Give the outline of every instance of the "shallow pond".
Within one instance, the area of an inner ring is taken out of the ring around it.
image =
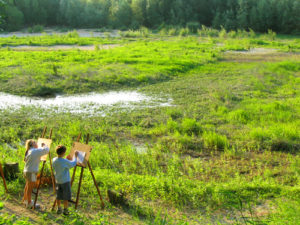
[[[29,37],[42,36],[46,34],[49,35],[65,35],[69,33],[67,32],[61,32],[51,29],[45,29],[44,32],[34,33],[29,33],[25,31],[23,32],[20,31],[18,32],[0,33],[0,37],[14,37],[12,36],[19,37]],[[76,32],[78,33],[79,37],[100,37],[104,38],[109,36],[110,37],[118,37],[120,36],[117,29],[110,32],[100,32],[96,30],[92,29],[77,29]]]
[[[171,106],[171,100],[163,101],[162,99],[151,97],[139,92],[135,91],[111,91],[106,93],[92,93],[73,95],[58,95],[52,98],[46,98],[30,97],[18,96],[0,92],[0,110],[17,110],[23,107],[31,107],[48,110],[54,110],[57,112],[62,112],[79,113],[92,114],[103,111],[103,109],[108,108],[114,106],[118,106],[118,108],[152,107],[161,106]]]

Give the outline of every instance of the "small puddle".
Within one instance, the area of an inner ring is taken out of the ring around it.
[[[226,53],[242,54],[266,54],[275,53],[279,50],[276,49],[264,48],[251,48],[250,50],[246,51],[247,50],[241,51],[226,51]]]
[[[0,109],[5,110],[17,110],[23,107],[35,107],[40,109],[55,110],[55,112],[68,112],[72,113],[95,114],[103,112],[103,109],[108,108],[113,106],[117,106],[120,108],[133,108],[138,107],[142,104],[142,107],[165,106],[171,105],[171,102],[163,102],[161,99],[153,98],[144,94],[140,93],[136,91],[113,91],[105,93],[92,93],[76,95],[59,95],[53,98],[46,98],[30,97],[18,96],[5,93],[0,93]]]
[[[0,33],[0,37],[37,37],[47,35],[66,35],[70,32],[61,32],[50,29],[46,29],[45,32],[40,33],[36,33],[18,32]],[[93,30],[85,29],[77,29],[76,32],[78,33],[79,37],[97,37],[101,38],[112,37],[120,37],[118,30],[114,30],[109,32],[101,32]]]

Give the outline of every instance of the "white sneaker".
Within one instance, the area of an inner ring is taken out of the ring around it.
[[[25,207],[28,208],[32,208],[34,203],[32,199],[30,203],[27,202],[29,201],[25,201]]]
[[[25,207],[30,209],[34,206],[34,202],[32,199],[31,201],[28,205],[28,201],[25,201]],[[37,203],[36,202],[35,208],[40,208],[40,205]]]

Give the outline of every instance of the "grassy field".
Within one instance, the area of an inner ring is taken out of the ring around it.
[[[0,39],[1,47],[0,52],[0,87],[2,92],[26,96],[51,96],[57,94],[71,94],[130,89],[163,99],[172,99],[171,106],[144,107],[133,109],[121,110],[116,106],[104,117],[96,114],[88,117],[80,114],[46,112],[32,106],[23,107],[17,110],[1,109],[0,153],[2,162],[19,162],[21,171],[23,167],[24,143],[26,139],[39,136],[44,125],[54,128],[53,139],[54,145],[65,144],[69,149],[79,132],[92,134],[90,144],[94,147],[91,162],[98,183],[105,197],[106,208],[100,211],[100,203],[90,175],[85,173],[79,211],[72,210],[71,216],[67,218],[57,215],[49,210],[53,197],[49,188],[43,189],[41,202],[49,208],[37,214],[27,209],[14,215],[7,209],[20,203],[24,182],[21,172],[17,180],[8,182],[10,194],[6,196],[1,183],[0,224],[54,224],[268,224],[299,224],[300,218],[300,71],[300,37],[278,36],[272,33],[261,35],[243,32],[218,32],[207,29],[192,35],[171,30],[155,34],[143,31],[137,32],[131,31],[114,38],[79,38],[74,32],[68,36],[23,38],[12,37]],[[58,45],[96,45],[95,50],[90,51],[76,50],[20,50],[9,46],[27,45],[43,46]],[[128,205],[121,207],[110,205],[105,192],[110,189],[123,192],[128,200]],[[101,49],[102,44],[116,44],[111,49]]]

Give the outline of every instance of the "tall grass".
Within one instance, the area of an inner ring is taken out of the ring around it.
[[[172,106],[144,107],[123,111],[117,106],[109,110],[105,117],[96,114],[89,116],[40,110],[34,107],[24,107],[18,110],[1,109],[0,156],[2,163],[16,161],[23,168],[24,143],[26,139],[39,136],[44,125],[54,128],[53,137],[54,145],[65,144],[69,151],[72,143],[80,132],[91,134],[90,143],[93,147],[90,161],[103,194],[109,188],[125,193],[129,203],[129,209],[116,209],[107,202],[108,208],[91,220],[81,213],[73,212],[68,222],[86,223],[100,221],[112,224],[121,211],[127,212],[125,221],[129,223],[138,218],[141,223],[157,224],[186,222],[199,223],[199,218],[208,217],[208,223],[216,224],[224,222],[224,217],[231,223],[242,224],[268,223],[272,224],[297,223],[299,211],[299,117],[300,113],[299,90],[299,56],[295,54],[275,53],[271,60],[265,55],[261,58],[257,56],[223,53],[229,50],[246,50],[252,47],[278,48],[284,51],[289,45],[298,50],[298,39],[283,42],[276,37],[272,40],[241,31],[229,32],[224,30],[220,32],[203,27],[198,35],[177,37],[148,36],[146,41],[137,36],[132,42],[116,40],[123,45],[113,49],[92,51],[58,51],[44,52],[1,49],[0,69],[1,73],[0,82],[1,90],[22,95],[40,95],[40,90],[34,90],[38,86],[48,87],[50,94],[59,91],[67,93],[107,90],[114,88],[129,88],[140,86],[139,91],[165,99],[172,99]],[[83,210],[92,211],[99,205],[97,193],[89,176],[85,174],[81,196]],[[12,195],[18,195],[25,185],[20,172],[18,180],[7,182]],[[6,223],[21,222],[23,218],[12,218],[2,214],[2,219]],[[5,193],[0,183],[0,193]]]

